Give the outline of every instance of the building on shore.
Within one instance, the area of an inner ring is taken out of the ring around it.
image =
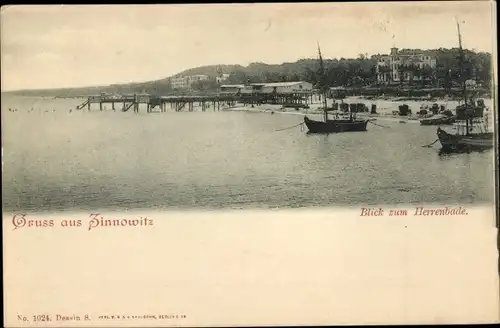
[[[436,58],[425,54],[412,54],[400,53],[398,48],[392,47],[389,55],[376,56],[377,64],[376,66],[377,80],[379,84],[393,84],[405,82],[428,80],[431,80],[433,71],[436,67]]]
[[[261,88],[260,92],[266,94],[274,93],[283,94],[292,94],[309,93],[312,91],[313,87],[312,83],[301,81],[297,81],[295,82],[284,82],[270,83],[260,84]]]
[[[242,84],[234,85],[220,85],[220,94],[226,95],[231,94],[283,94],[308,94],[312,93],[313,87],[312,83],[301,81],[294,82],[288,82],[266,83],[253,83],[246,85]]]
[[[221,83],[228,80],[228,79],[230,75],[231,74],[221,74],[221,75],[216,77],[216,81],[217,83]]]
[[[220,88],[219,94],[222,96],[235,95],[239,95],[241,92],[241,90],[245,89],[245,85],[241,84],[237,84],[239,85],[221,85]]]
[[[232,85],[221,85],[219,95],[222,96],[236,96],[242,103],[255,105],[253,104],[280,104],[284,106],[294,107],[298,108],[308,106],[308,103],[313,101],[313,86],[311,83],[302,81],[298,81],[294,82],[262,83],[255,83]]]
[[[193,83],[199,81],[204,81],[209,80],[209,76],[207,75],[193,75],[191,76],[184,76],[171,78],[171,83],[172,89],[183,89],[190,88]]]

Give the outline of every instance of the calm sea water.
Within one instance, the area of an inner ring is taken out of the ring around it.
[[[275,131],[302,122],[302,115],[272,115],[268,113],[228,112],[174,112],[146,114],[144,109],[140,114],[105,111],[68,111],[82,100],[66,100],[2,97],[3,167],[3,210],[12,211],[118,210],[154,208],[259,208],[347,205],[419,203],[454,204],[476,204],[493,202],[493,152],[475,153],[444,156],[438,154],[438,143],[432,148],[421,147],[436,140],[436,127],[379,120],[386,128],[368,124],[368,132],[327,135],[307,135],[299,127],[282,131]],[[8,107],[17,108],[18,112],[9,112]]]

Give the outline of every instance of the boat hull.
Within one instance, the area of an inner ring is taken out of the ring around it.
[[[448,133],[442,129],[438,128],[437,134],[443,150],[448,151],[460,151],[485,150],[490,149],[494,147],[494,137],[493,133],[481,133],[466,135],[455,135]]]
[[[367,126],[368,120],[329,120],[325,122],[312,120],[307,117],[304,117],[304,122],[308,129],[308,133],[329,133],[352,132],[358,132],[367,131]]]
[[[450,125],[454,124],[456,120],[455,117],[446,117],[448,118],[444,118],[432,119],[433,118],[425,119],[421,119],[420,122],[421,125]]]

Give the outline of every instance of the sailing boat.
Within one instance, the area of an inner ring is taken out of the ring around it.
[[[310,120],[306,115],[304,118],[304,122],[310,133],[336,133],[343,132],[366,131],[368,120],[357,120],[355,115],[351,110],[349,119],[339,119],[337,116],[329,120],[328,115],[329,111],[333,111],[333,109],[328,109],[327,107],[326,86],[325,71],[320,48],[318,42],[318,48],[320,67],[320,89],[322,93],[323,101],[323,108],[324,116],[323,121]]]
[[[464,54],[461,41],[460,26],[457,20],[457,25],[459,44],[459,53],[464,103],[456,108],[456,114],[457,122],[465,122],[465,129],[462,129],[463,123],[456,126],[457,129],[456,134],[449,133],[439,127],[437,130],[437,135],[444,151],[460,151],[483,150],[492,148],[494,144],[494,136],[493,132],[487,132],[488,124],[481,119],[484,117],[484,111],[488,110],[484,105],[482,100],[475,101],[473,97],[468,97],[466,79],[464,72]],[[472,132],[475,123],[480,132]]]

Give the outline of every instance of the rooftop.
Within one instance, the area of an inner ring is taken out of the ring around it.
[[[408,54],[396,53],[398,54],[393,54],[377,55],[376,58],[389,57],[411,57],[426,56],[430,56],[430,55],[423,53]]]
[[[300,81],[296,81],[294,82],[280,82],[272,83],[254,84],[255,85],[263,85],[272,87],[289,86],[300,84],[306,82]]]
[[[244,88],[245,86],[241,84],[237,84],[235,85],[222,85],[219,87],[224,88]]]
[[[292,86],[297,85],[302,83],[306,83],[308,82],[300,81],[295,81],[293,82],[285,82],[265,83],[251,83],[247,85],[252,86],[256,86],[275,87],[279,87]],[[222,85],[219,87],[224,88],[243,88],[246,86],[242,84],[236,84],[234,85]]]

